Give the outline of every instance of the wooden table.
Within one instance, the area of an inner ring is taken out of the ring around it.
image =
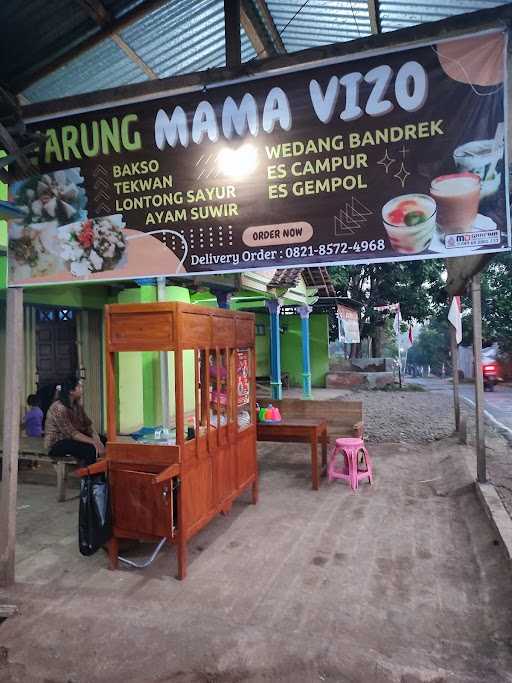
[[[257,440],[262,441],[281,442],[310,443],[311,447],[312,485],[313,490],[319,490],[318,445],[319,441],[322,445],[322,466],[325,468],[327,464],[327,445],[328,441],[327,426],[326,420],[320,419],[309,419],[305,418],[289,419],[287,418],[280,422],[271,424],[257,423]]]

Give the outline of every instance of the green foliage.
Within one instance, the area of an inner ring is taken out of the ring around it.
[[[494,258],[482,275],[482,313],[483,329],[482,333],[484,341],[488,344],[497,341],[504,352],[512,352],[512,255],[508,253]],[[470,329],[469,325],[465,326]]]
[[[394,321],[392,317],[388,317],[384,324],[384,330],[383,345],[382,356],[389,358],[398,358],[398,350],[397,341],[393,325]],[[401,326],[401,332],[407,331],[407,325],[403,324]]]
[[[512,353],[512,254],[508,253],[494,258],[481,274],[482,324],[482,334],[483,346],[489,346],[494,342],[498,342],[501,350],[508,353]],[[473,326],[471,295],[462,297],[463,345],[471,345],[473,340],[472,324]]]
[[[441,277],[445,265],[442,260],[429,260],[412,262],[336,267],[329,268],[330,275],[339,296],[344,297],[348,296],[361,304],[360,319],[361,336],[379,337],[381,350],[387,355],[393,355],[395,344],[391,316],[375,311],[375,306],[400,302],[403,321],[428,322],[408,354],[408,361],[422,365],[430,364],[434,372],[440,371],[443,361],[448,368],[450,363],[449,352],[450,347],[447,296]],[[496,256],[481,274],[482,298],[482,335],[485,346],[497,341],[504,352],[512,353],[512,253]],[[463,319],[463,344],[468,345],[472,343],[472,329],[471,296],[462,297]],[[331,329],[336,330],[336,323],[334,319]]]
[[[444,309],[437,319],[433,319],[428,326],[423,327],[418,338],[414,343],[412,347],[408,350],[407,359],[408,364],[420,366],[424,366],[431,365],[431,370],[435,373],[440,373],[444,362],[446,370],[451,366],[450,355],[450,335],[449,328],[450,324],[447,318],[447,306]]]
[[[402,318],[405,322],[415,320],[421,322],[431,317],[439,305],[446,297],[440,275],[444,268],[442,260],[421,261],[362,265],[356,266],[338,266],[329,268],[329,274],[339,297],[349,297],[362,304],[360,315],[361,337],[376,337],[378,327],[382,327],[389,316],[375,310],[375,306],[387,304],[400,303]]]
[[[502,352],[512,353],[512,255],[508,253],[496,257],[481,274],[482,320],[482,338],[484,347],[498,341]],[[429,324],[423,328],[418,338],[408,352],[408,362],[417,365],[431,365],[433,372],[440,372],[443,362],[447,369],[451,366],[450,353],[450,338],[449,334],[450,324],[447,319],[448,311],[448,303],[436,307],[435,313],[432,317]],[[472,324],[471,296],[462,296],[463,345],[471,345],[473,341]]]

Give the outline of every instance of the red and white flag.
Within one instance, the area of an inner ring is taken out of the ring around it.
[[[414,342],[413,337],[413,327],[411,326],[409,326],[408,335],[408,339],[410,346],[412,346]]]
[[[456,331],[456,340],[457,344],[460,344],[462,340],[462,331],[461,308],[461,301],[460,296],[454,296],[452,300],[448,314],[448,319],[454,327]]]

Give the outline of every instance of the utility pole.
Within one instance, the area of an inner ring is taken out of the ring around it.
[[[23,349],[23,288],[9,288],[7,294],[5,368],[0,369],[5,373],[4,395],[3,436],[2,481],[0,487],[0,586],[6,586],[15,582],[16,518],[20,424],[20,400],[22,377]]]
[[[458,433],[460,432],[460,407],[459,384],[458,352],[458,345],[456,339],[456,331],[453,325],[450,324],[451,355],[452,365],[453,391],[454,408],[455,424],[455,428]]]
[[[482,343],[481,295],[481,283],[480,272],[472,277],[471,285],[472,299],[473,327],[473,346],[475,373],[476,435],[477,479],[480,483],[485,483],[487,479],[486,474],[485,426],[484,419],[484,395],[483,376],[481,359]]]

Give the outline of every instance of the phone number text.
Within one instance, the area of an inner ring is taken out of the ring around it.
[[[328,256],[342,254],[352,252],[356,253],[382,251],[385,249],[385,242],[383,238],[378,240],[362,241],[351,244],[344,242],[322,244],[315,247],[305,245],[289,247],[279,250],[279,256],[286,258],[295,258],[311,256]]]

